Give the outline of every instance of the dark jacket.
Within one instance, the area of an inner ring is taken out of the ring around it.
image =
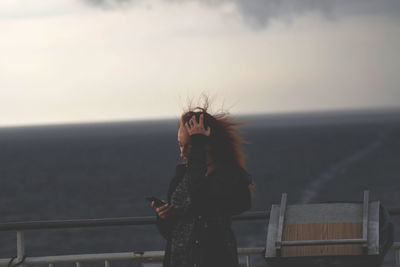
[[[194,224],[193,231],[190,233],[192,241],[189,256],[191,260],[188,266],[205,267],[234,267],[238,266],[237,251],[236,240],[231,228],[231,216],[239,214],[247,210],[251,207],[251,199],[248,185],[251,183],[249,174],[242,168],[230,166],[219,166],[209,175],[205,176],[206,171],[205,156],[205,146],[207,141],[207,137],[201,134],[191,135],[191,141],[192,147],[187,166],[182,164],[176,166],[176,173],[170,183],[168,190],[168,201],[171,202],[171,196],[185,175],[189,182],[189,196],[191,200],[190,208],[182,212],[178,207],[175,211],[173,207],[170,214],[164,220],[157,216],[157,226],[160,232],[167,241],[164,260],[164,267],[177,267],[175,266],[170,266],[171,251],[173,251],[171,241],[174,237],[172,233],[179,234],[185,234],[182,232],[173,230],[179,220],[193,220]]]

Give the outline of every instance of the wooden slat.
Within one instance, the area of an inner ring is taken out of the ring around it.
[[[306,240],[317,240],[340,239],[362,238],[362,222],[348,222],[340,223],[323,223],[297,224],[285,225],[283,232],[283,241]],[[328,245],[304,246],[282,247],[282,257],[303,256],[311,256],[334,255],[362,255],[362,245],[356,245],[352,244],[350,245]]]

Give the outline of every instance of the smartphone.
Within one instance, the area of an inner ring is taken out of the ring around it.
[[[164,205],[167,204],[167,203],[153,196],[151,197],[146,197],[145,199],[151,202],[155,201],[153,202],[155,202],[155,207],[159,207]]]

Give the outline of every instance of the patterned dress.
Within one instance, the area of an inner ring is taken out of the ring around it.
[[[193,237],[191,233],[193,232],[195,222],[192,217],[183,217],[181,220],[177,221],[175,226],[171,233],[171,253],[170,266],[181,267],[190,266],[191,262],[192,249]],[[191,200],[189,194],[189,176],[186,174],[175,190],[172,194],[170,204],[175,207],[179,207],[182,212],[187,212],[190,208]]]

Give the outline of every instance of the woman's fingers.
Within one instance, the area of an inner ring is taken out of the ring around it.
[[[204,133],[206,136],[210,136],[211,132],[211,128],[209,127],[208,126],[206,130],[205,128],[204,121],[204,114],[203,112],[200,116],[199,123],[204,131]]]
[[[203,124],[204,119],[204,115],[203,112],[200,116],[199,121],[199,125],[203,126],[204,128],[204,122]]]
[[[156,208],[157,213],[159,217],[164,218],[167,216],[168,216],[169,210],[170,212],[170,207],[168,205],[168,203],[158,208]]]
[[[210,136],[211,132],[211,128],[209,127],[208,127],[205,134],[206,136]]]
[[[152,207],[155,208],[156,213],[157,211],[158,216],[164,219],[167,215],[168,217],[168,213],[170,210],[169,204],[164,200],[162,201],[166,203],[165,204],[161,206],[157,207],[156,208],[155,203],[153,200],[151,203]]]
[[[190,133],[190,129],[189,124],[187,121],[184,125],[188,133]]]
[[[200,114],[199,118],[199,122],[198,123],[194,114],[185,124],[184,122],[184,126],[189,136],[196,134],[202,134],[210,137],[211,131],[210,127],[207,127],[207,129],[205,129],[204,122],[204,114]]]
[[[191,119],[184,124],[185,127],[189,135],[198,134],[198,133],[203,134],[207,136],[210,136],[211,130],[209,126],[206,131],[204,124],[204,114],[200,114],[199,118],[199,122],[198,123],[194,114]]]
[[[168,209],[165,209],[159,212],[158,214],[160,217],[165,216],[166,216],[170,209],[171,208],[166,208]]]
[[[156,208],[156,212],[158,213],[163,211],[164,210],[168,208],[168,203],[165,204]]]
[[[152,207],[155,208],[156,208],[156,211],[160,206],[158,207],[155,206],[155,201],[152,201],[151,204]],[[163,207],[164,206],[168,204],[166,200],[163,200],[161,201],[165,203],[162,205]]]

